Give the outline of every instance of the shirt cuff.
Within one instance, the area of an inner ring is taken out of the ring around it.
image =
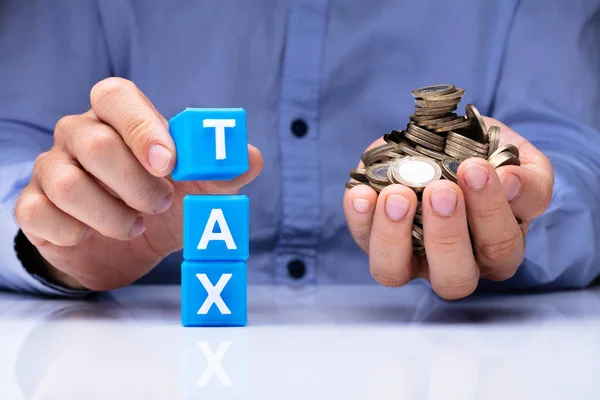
[[[92,292],[88,290],[80,290],[63,287],[51,283],[36,275],[33,275],[27,272],[18,258],[14,246],[15,239],[20,229],[14,220],[13,205],[11,201],[6,201],[0,204],[0,287],[14,291],[41,295],[65,297],[84,297]]]

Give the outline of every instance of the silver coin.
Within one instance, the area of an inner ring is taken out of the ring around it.
[[[383,163],[381,164],[375,164],[369,167],[366,171],[366,177],[369,182],[382,185],[388,185],[391,183],[388,179],[388,170],[393,163]]]
[[[456,89],[454,85],[445,84],[436,85],[428,86],[416,89],[412,91],[413,97],[416,98],[420,98],[435,97],[448,94],[453,93]]]
[[[362,168],[355,168],[350,171],[350,177],[355,180],[361,182],[367,182],[366,173],[366,169]]]
[[[421,156],[409,156],[395,162],[391,168],[393,177],[395,181],[411,188],[416,191],[421,191],[431,182],[440,179],[441,175],[441,170],[438,164],[434,161],[428,158]]]
[[[457,173],[460,163],[460,161],[456,159],[448,157],[442,160],[441,163],[442,172],[446,178],[457,184]]]

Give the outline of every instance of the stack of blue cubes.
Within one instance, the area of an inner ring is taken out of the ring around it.
[[[183,231],[183,262],[181,266],[181,321],[184,326],[244,326],[247,322],[247,261],[249,254],[249,199],[243,195],[200,195],[190,194],[183,199],[184,214]],[[229,180],[248,171],[248,147],[245,110],[240,108],[228,109],[208,109],[188,108],[169,120],[169,129],[175,143],[177,152],[177,162],[171,176],[174,181],[188,181]]]

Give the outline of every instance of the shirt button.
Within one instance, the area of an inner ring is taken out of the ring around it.
[[[308,130],[308,127],[305,121],[301,119],[297,119],[292,122],[291,126],[291,130],[294,135],[299,138],[303,137],[307,134]]]
[[[300,279],[305,276],[306,271],[306,267],[304,262],[296,259],[289,262],[287,265],[288,272],[291,277],[295,279]]]

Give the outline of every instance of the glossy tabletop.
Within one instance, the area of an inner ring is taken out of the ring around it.
[[[180,288],[176,286],[134,286],[86,301],[50,300],[0,292],[0,399],[218,399],[222,398],[271,399],[600,399],[600,289],[546,294],[475,296],[455,303],[441,300],[425,285],[417,282],[399,290],[375,286],[326,286],[294,288],[269,286],[249,286],[249,325],[243,328],[183,328],[180,324]]]

